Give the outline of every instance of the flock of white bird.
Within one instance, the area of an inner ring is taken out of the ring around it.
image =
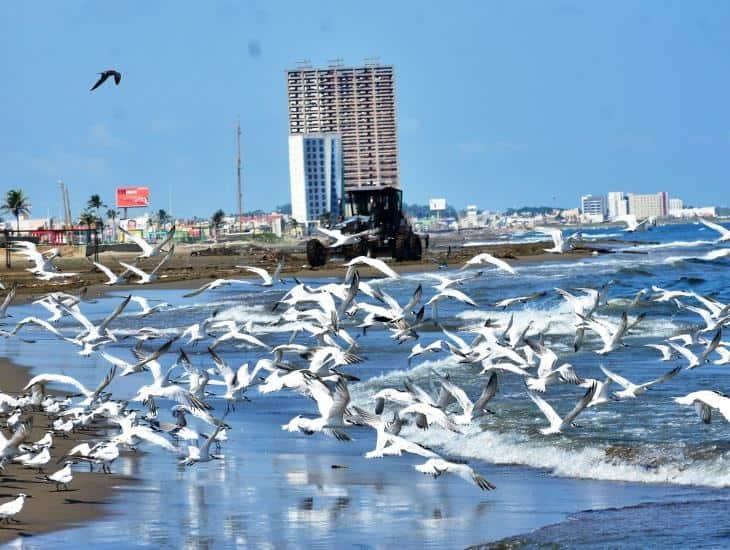
[[[573,308],[575,323],[574,351],[589,346],[600,356],[615,352],[644,316],[631,314],[642,299],[668,303],[701,319],[694,331],[651,344],[665,362],[680,357],[687,365],[676,366],[655,380],[635,382],[602,366],[605,380],[586,379],[544,342],[545,328],[490,321],[458,330],[469,339],[441,326],[437,306],[445,300],[476,307],[467,290],[471,281],[498,271],[517,278],[520,274],[505,261],[483,252],[467,262],[459,273],[426,275],[435,282],[432,295],[426,299],[424,285],[418,285],[405,305],[383,290],[383,283],[401,277],[383,261],[363,256],[350,260],[344,282],[315,285],[291,284],[272,308],[280,318],[274,323],[240,323],[213,315],[186,327],[176,327],[176,334],[147,327],[136,329],[132,363],[113,354],[105,347],[128,337],[114,331],[113,323],[135,303],[134,316],[147,317],[167,307],[132,295],[124,297],[104,319],[90,319],[84,314],[85,296],[54,292],[35,301],[51,317],[30,316],[20,320],[4,337],[18,337],[32,326],[77,347],[82,355],[97,354],[112,366],[94,389],[69,376],[49,372],[32,377],[20,395],[0,394],[0,409],[9,437],[0,429],[0,468],[14,462],[35,471],[59,490],[72,485],[75,462],[108,473],[121,452],[145,444],[167,450],[186,466],[222,458],[220,451],[228,438],[227,413],[249,399],[252,387],[262,394],[285,391],[306,395],[316,404],[316,412],[304,411],[282,426],[283,430],[309,435],[321,434],[349,442],[353,430],[364,426],[375,431],[375,447],[364,455],[369,459],[412,454],[427,459],[414,469],[437,477],[445,473],[457,475],[486,491],[495,486],[466,463],[445,457],[400,433],[408,422],[422,429],[446,430],[455,437],[493,412],[488,408],[498,393],[500,376],[523,378],[526,396],[533,401],[548,421],[539,431],[546,436],[572,430],[577,417],[587,408],[610,406],[613,401],[639,398],[654,386],[709,363],[730,365],[730,343],[722,340],[722,329],[730,323],[730,305],[690,291],[667,290],[654,286],[629,299],[616,300],[626,308],[617,323],[598,313],[607,302],[608,287],[554,290]],[[426,354],[447,353],[479,382],[482,392],[473,397],[447,377],[435,372],[431,392],[411,381],[376,392],[372,406],[352,404],[348,385],[358,378],[346,370],[366,360],[362,352],[368,330],[387,330],[396,343],[412,342],[408,361]],[[674,399],[678,404],[694,406],[702,422],[710,423],[714,409],[730,422],[730,398],[708,388]],[[96,435],[55,460],[62,468],[47,475],[54,439],[78,430],[97,427]],[[544,397],[557,384],[572,384],[585,389],[572,410],[561,416]],[[23,246],[41,278],[63,276],[49,266],[52,255],[37,254],[33,246]],[[116,376],[139,378],[135,395],[117,399],[108,389]],[[215,350],[220,348],[256,350],[257,362],[231,365]],[[238,266],[244,271],[260,276],[260,287],[282,286],[281,263],[273,274],[256,267]],[[39,441],[29,442],[28,413],[48,417],[48,430]],[[249,279],[218,279],[185,295],[196,296],[229,285],[253,285]],[[11,521],[22,509],[26,496],[22,494],[0,506],[0,520]],[[499,309],[544,299],[547,291],[506,299],[491,305]],[[166,243],[152,246],[142,240],[143,258],[172,253],[162,251]],[[272,332],[292,332],[288,342],[274,346],[267,343]],[[11,287],[0,309],[0,317],[6,317],[16,289]],[[358,268],[376,269],[383,277],[362,280]],[[57,328],[57,321],[66,318],[79,328]],[[166,340],[151,351],[144,349],[146,341]],[[216,418],[214,403],[225,404],[225,414]],[[172,422],[165,422],[159,408],[169,407]],[[68,394],[47,393],[47,387],[67,388]],[[437,331],[439,338],[426,342],[420,336]],[[192,355],[196,346],[207,347],[207,354]],[[598,347],[585,334],[594,333],[602,344]],[[110,271],[108,285],[117,283]],[[153,281],[150,273],[139,282]],[[137,274],[129,263],[123,267]]]

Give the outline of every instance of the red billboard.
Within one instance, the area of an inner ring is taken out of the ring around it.
[[[116,204],[117,208],[124,208],[145,207],[149,206],[149,187],[118,187],[116,190]]]

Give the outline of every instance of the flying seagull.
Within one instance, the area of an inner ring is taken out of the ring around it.
[[[94,85],[89,91],[93,91],[102,85],[108,78],[113,77],[116,85],[119,85],[121,78],[121,73],[115,70],[111,69],[98,73],[100,77]]]

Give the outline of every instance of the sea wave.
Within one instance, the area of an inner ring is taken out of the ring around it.
[[[683,248],[689,248],[714,245],[715,241],[703,240],[696,240],[694,241],[675,241],[664,243],[656,243],[641,245],[637,245],[630,248],[627,250],[655,250],[660,249]]]
[[[668,483],[680,485],[697,485],[721,488],[730,486],[730,458],[725,455],[694,461],[674,460],[659,464],[635,463],[612,455],[606,447],[590,446],[578,449],[565,448],[549,442],[549,436],[530,436],[523,434],[507,434],[485,431],[461,436],[435,429],[417,433],[414,428],[410,428],[407,436],[447,454],[469,459],[477,459],[496,464],[515,464],[548,470],[555,476],[613,481],[652,483]]]

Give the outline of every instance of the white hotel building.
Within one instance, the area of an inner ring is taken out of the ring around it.
[[[289,136],[289,153],[290,187],[292,206],[292,217],[302,224],[318,223],[323,215],[328,213],[333,220],[339,213],[339,201],[343,182],[341,137],[337,134],[295,134]]]

